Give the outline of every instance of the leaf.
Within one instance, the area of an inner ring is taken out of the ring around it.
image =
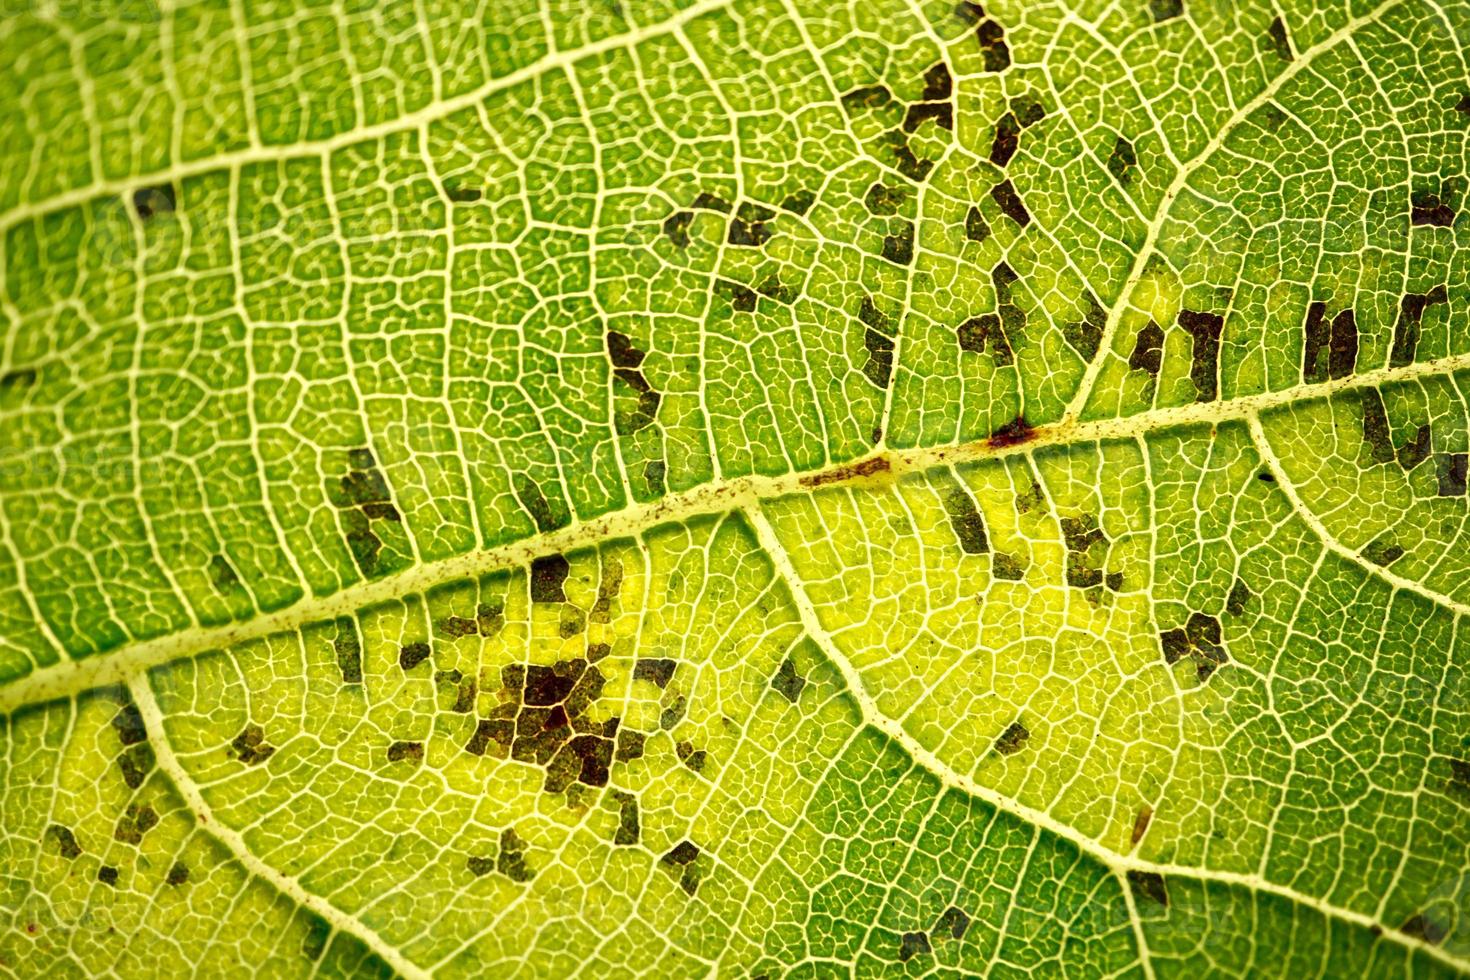
[[[1125,974],[1434,975],[1470,967],[1470,630],[1466,181],[1470,15],[1462,4],[1152,0],[1121,4],[628,0],[577,5],[503,0],[485,5],[34,5],[0,22],[0,319],[0,854],[0,962],[17,975],[197,973],[471,975]]]

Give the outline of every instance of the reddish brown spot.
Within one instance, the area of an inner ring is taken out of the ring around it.
[[[1138,812],[1131,832],[1131,845],[1136,846],[1145,834],[1153,815],[1153,809],[1145,804]]]
[[[1022,415],[1017,417],[992,433],[986,444],[992,449],[1001,449],[1023,444],[1032,440],[1037,436],[1038,430],[1030,425]]]
[[[815,474],[801,477],[799,481],[803,487],[814,487],[872,476],[876,474],[888,472],[892,466],[886,457],[877,456],[852,464],[840,466]]]

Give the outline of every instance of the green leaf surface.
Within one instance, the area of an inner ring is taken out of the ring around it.
[[[1440,976],[1470,972],[1470,177],[1470,6],[1462,0],[851,0],[591,0],[77,3],[13,4],[0,21],[0,969],[16,976],[234,975],[242,963],[267,976]]]

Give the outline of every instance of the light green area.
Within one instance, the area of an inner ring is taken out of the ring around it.
[[[1428,0],[1040,2],[729,0],[90,4],[61,1],[7,9],[0,25],[0,717],[0,973],[60,976],[202,974],[528,976],[1424,976],[1470,972],[1470,495],[1469,6]]]

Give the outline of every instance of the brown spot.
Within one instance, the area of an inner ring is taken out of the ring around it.
[[[619,807],[619,822],[613,843],[618,846],[630,846],[639,843],[641,832],[639,808],[637,798],[629,793],[614,789],[611,793],[611,798]]]
[[[55,843],[59,855],[68,860],[76,859],[83,851],[71,829],[59,824],[51,824],[46,828],[45,837]]]
[[[114,838],[118,841],[136,846],[141,843],[143,836],[159,822],[159,816],[150,805],[129,804],[124,814],[119,818],[114,831]]]
[[[889,460],[883,456],[874,456],[856,463],[839,466],[814,474],[801,477],[798,482],[804,487],[818,487],[841,482],[861,479],[888,472],[891,468]]]
[[[996,20],[987,18],[977,25],[975,35],[981,51],[985,71],[994,73],[1003,71],[1011,65],[1010,51],[1006,42],[1004,29]]]
[[[411,670],[430,656],[430,647],[428,643],[418,642],[401,646],[399,654],[399,666],[403,671]]]
[[[408,761],[415,764],[422,762],[424,755],[423,743],[415,741],[395,741],[388,746],[387,757],[389,762]]]
[[[957,337],[961,350],[969,352],[982,353],[989,349],[995,364],[999,366],[1006,366],[1012,364],[1014,360],[1013,351],[1003,329],[1001,317],[996,314],[985,314],[965,320],[956,330]]]
[[[187,883],[190,877],[190,870],[187,865],[180,861],[175,863],[170,867],[165,880],[168,885],[176,887]]]
[[[1267,34],[1268,42],[1280,60],[1284,62],[1291,62],[1294,57],[1291,43],[1287,31],[1286,25],[1281,17],[1277,15],[1268,26]]]
[[[635,679],[650,681],[661,689],[667,687],[677,666],[677,661],[666,658],[640,658],[636,661],[633,675]]]
[[[962,487],[955,485],[943,494],[943,502],[953,530],[964,553],[975,555],[989,553],[989,548],[985,525],[973,499]]]
[[[900,961],[905,962],[919,955],[928,955],[933,951],[927,933],[920,931],[904,932],[901,937],[898,956]]]
[[[1190,377],[1197,390],[1196,402],[1213,402],[1218,396],[1218,358],[1221,335],[1223,331],[1224,317],[1215,313],[1180,310],[1177,321],[1194,339]]]
[[[970,916],[962,910],[955,906],[949,906],[940,916],[935,925],[935,932],[948,933],[949,937],[957,940],[963,938],[971,922]]]
[[[1456,215],[1454,209],[1442,200],[1440,195],[1426,191],[1417,191],[1411,197],[1411,221],[1414,226],[1453,227]]]
[[[1029,424],[1023,416],[1018,416],[993,432],[987,440],[988,447],[993,450],[1008,448],[1024,444],[1033,440],[1037,437],[1039,430]]]
[[[1147,900],[1167,908],[1169,901],[1165,879],[1158,873],[1133,870],[1127,873],[1127,878],[1131,890],[1136,900]]]
[[[256,724],[249,722],[231,742],[231,749],[236,759],[250,766],[258,765],[271,757],[276,751],[275,747],[266,742],[262,728]]]
[[[1465,496],[1467,491],[1467,472],[1470,468],[1467,464],[1470,460],[1466,453],[1436,454],[1437,497],[1454,497]]]
[[[1135,847],[1144,836],[1151,820],[1154,812],[1151,806],[1143,805],[1137,813],[1131,832],[1130,845]]]
[[[994,741],[994,748],[996,752],[1004,756],[1012,755],[1020,751],[1026,744],[1030,737],[1030,732],[1019,720],[1010,724],[1000,736]]]
[[[1139,331],[1134,348],[1129,357],[1129,368],[1133,370],[1141,370],[1152,376],[1156,377],[1161,367],[1164,335],[1161,327],[1151,319]]]
[[[990,152],[990,162],[999,167],[1006,167],[1018,149],[1021,125],[1014,113],[1006,112],[996,124]]]
[[[1107,169],[1118,183],[1126,187],[1134,180],[1138,161],[1137,154],[1133,143],[1120,134],[1115,137],[1114,145],[1107,161]]]
[[[568,601],[563,586],[569,574],[570,567],[566,558],[558,553],[532,560],[530,589],[532,601],[538,603],[558,603]]]
[[[526,847],[513,828],[508,828],[502,832],[499,853],[497,860],[497,870],[513,881],[520,883],[528,882],[534,877],[534,873],[526,863],[525,855]]]
[[[1424,294],[1407,294],[1401,298],[1399,315],[1396,322],[1394,339],[1390,357],[1390,365],[1394,367],[1406,366],[1414,361],[1417,351],[1423,314],[1429,307],[1448,303],[1447,286],[1440,284]]]
[[[782,662],[771,683],[773,688],[791,703],[795,704],[807,682],[805,678],[797,673],[794,661],[788,655]]]
[[[968,208],[965,223],[966,239],[973,242],[984,242],[991,234],[988,224],[979,209],[973,205]]]
[[[680,211],[670,214],[664,221],[662,227],[663,233],[676,248],[685,249],[690,243],[688,229],[694,217],[693,211]]]
[[[1030,223],[1031,217],[1015,188],[1011,180],[1007,179],[991,188],[991,196],[1003,214],[1012,219],[1019,227],[1024,228]]]

